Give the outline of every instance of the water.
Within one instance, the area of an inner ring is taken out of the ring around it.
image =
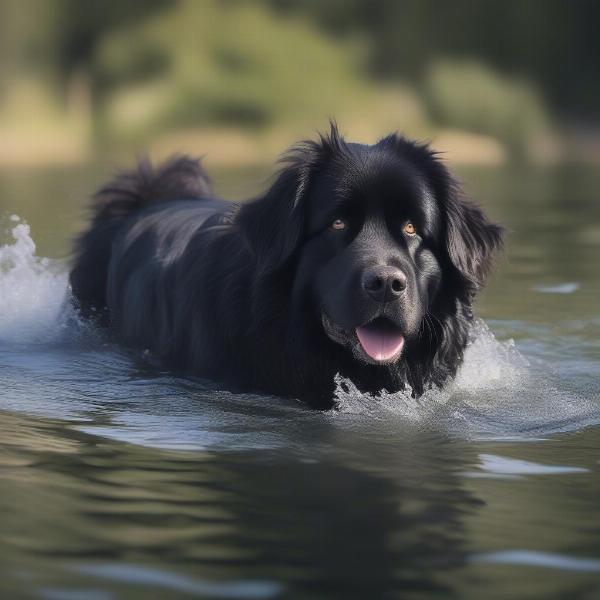
[[[452,386],[416,401],[400,393],[375,399],[360,396],[349,381],[338,381],[338,410],[325,413],[310,411],[298,402],[226,392],[215,383],[158,372],[79,321],[68,306],[65,261],[70,236],[81,226],[81,197],[99,181],[100,169],[0,173],[0,594],[4,597],[113,599],[193,597],[210,598],[597,598],[600,594],[600,260],[600,206],[597,202],[600,176],[587,168],[565,167],[551,170],[463,172],[471,190],[511,231],[506,258],[480,303],[465,364]],[[219,189],[235,194],[261,179],[256,172],[217,175]]]

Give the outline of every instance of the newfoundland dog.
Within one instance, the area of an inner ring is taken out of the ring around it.
[[[133,348],[149,350],[165,367],[225,381],[240,389],[300,398],[320,407],[332,406],[336,373],[349,378],[362,392],[398,391],[409,387],[415,397],[431,386],[441,386],[456,374],[466,346],[474,296],[484,283],[502,239],[502,228],[488,220],[481,209],[463,197],[455,179],[430,148],[393,134],[370,146],[346,142],[333,124],[330,133],[292,147],[282,160],[283,166],[269,190],[251,202],[235,203],[216,198],[198,161],[179,156],[156,168],[147,162],[113,180],[96,193],[91,226],[79,237],[70,280],[75,301],[82,314],[108,326],[121,341]]]

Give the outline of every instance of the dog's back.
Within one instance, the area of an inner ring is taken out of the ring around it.
[[[102,323],[108,320],[107,280],[115,242],[126,228],[130,228],[143,212],[151,212],[173,201],[189,201],[202,200],[207,219],[219,211],[221,202],[208,200],[212,197],[211,185],[208,177],[198,161],[184,156],[178,156],[155,168],[148,160],[142,160],[134,170],[123,172],[96,193],[93,203],[91,225],[76,241],[74,265],[70,277],[73,296],[82,314],[87,317],[94,317]],[[161,217],[155,214],[154,221],[162,221]],[[181,220],[184,213],[177,212],[177,218]]]

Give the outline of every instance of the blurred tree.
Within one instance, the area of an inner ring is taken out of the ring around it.
[[[143,141],[158,132],[215,124],[253,128],[310,123],[311,127],[331,114],[355,123],[369,122],[372,131],[381,126],[413,127],[427,136],[435,125],[483,134],[526,153],[532,139],[542,139],[549,129],[548,105],[565,120],[588,122],[599,117],[600,83],[597,73],[600,39],[594,31],[600,16],[600,2],[585,0],[275,0],[0,0],[0,107],[7,122],[16,120],[5,106],[20,106],[22,97],[45,96],[35,106],[55,110],[57,90],[67,114],[79,114],[81,122],[93,122],[96,141],[104,135]],[[23,79],[11,89],[22,92],[2,95],[12,80]]]
[[[87,72],[92,88],[92,94],[95,99],[107,89],[99,71],[95,67],[94,59],[97,47],[104,37],[116,30],[122,30],[133,26],[158,10],[173,4],[173,0],[55,0],[54,20],[50,27],[52,39],[51,45],[54,51],[52,58],[53,64],[60,79],[66,81],[75,73],[82,71]]]
[[[181,128],[216,123],[249,127],[262,126],[275,120],[292,121],[318,115],[322,119],[371,93],[358,73],[364,48],[348,43],[337,43],[319,33],[315,25],[305,19],[284,19],[273,14],[262,2],[208,1],[181,0],[158,14],[107,34],[96,49],[94,67],[107,88],[114,92],[109,108],[114,127],[122,132],[147,131],[148,127],[159,129]]]
[[[593,0],[457,0],[450,2],[438,0],[271,0],[272,4],[281,10],[302,12],[315,18],[329,30],[339,35],[352,31],[360,31],[368,36],[371,49],[371,69],[374,74],[388,78],[403,77],[417,82],[426,73],[430,63],[436,59],[459,58],[477,59],[503,71],[532,81],[556,110],[568,115],[597,118],[600,99],[600,79],[597,75],[600,44],[597,28],[600,21],[600,2]]]

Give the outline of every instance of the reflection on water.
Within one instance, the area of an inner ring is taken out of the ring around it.
[[[98,590],[134,583],[153,587],[154,577],[136,568],[115,572],[117,567],[129,564],[160,568],[161,573],[195,582],[249,580],[269,598],[279,589],[324,593],[328,597],[382,597],[388,589],[446,589],[433,572],[457,567],[464,562],[464,519],[482,505],[460,482],[460,471],[478,461],[476,455],[467,445],[424,433],[411,433],[391,444],[349,433],[334,443],[335,432],[324,430],[306,442],[314,447],[327,443],[331,451],[311,453],[310,459],[288,451],[210,454],[160,453],[134,446],[98,442],[97,438],[67,430],[60,424],[6,416],[1,439],[14,438],[1,467],[9,474],[4,483],[2,528],[6,552],[23,566],[37,563],[36,579],[44,588],[68,584],[77,587],[95,575]],[[64,566],[59,570],[38,568],[57,562]]]
[[[60,591],[90,590],[137,598],[163,592],[227,598],[316,597],[387,597],[410,591],[434,597],[463,597],[475,580],[502,596],[503,570],[520,567],[508,580],[537,581],[537,593],[552,592],[565,565],[581,565],[574,577],[560,582],[563,590],[573,590],[596,581],[597,537],[588,535],[600,527],[597,511],[598,482],[584,473],[595,468],[596,456],[578,457],[579,468],[548,469],[552,462],[573,463],[572,455],[595,439],[584,433],[573,439],[525,446],[517,451],[542,468],[514,469],[492,467],[483,449],[505,455],[515,448],[489,445],[479,446],[430,431],[388,432],[376,437],[326,427],[306,439],[307,451],[175,452],[113,442],[77,431],[61,422],[3,413],[1,431],[1,548],[6,590],[28,589],[43,596]],[[521,565],[535,565],[530,553],[549,548],[565,554],[562,566],[547,560],[543,568],[552,571],[541,579]],[[529,554],[506,554],[506,549],[526,548]]]
[[[402,393],[367,399],[354,391],[351,382],[339,380],[337,412],[316,413],[293,401],[235,394],[210,382],[159,372],[81,325],[65,304],[66,286],[64,263],[38,258],[65,256],[68,238],[78,228],[79,189],[97,182],[95,172],[45,172],[34,178],[16,173],[0,175],[0,472],[0,565],[2,597],[93,598],[203,597],[208,598],[416,598],[595,597],[600,589],[600,499],[599,291],[600,208],[594,203],[598,174],[569,168],[553,171],[464,173],[473,193],[483,199],[492,214],[511,228],[507,258],[478,307],[486,322],[476,324],[464,366],[454,384],[417,401]],[[216,178],[234,189],[242,176]],[[27,221],[9,219],[15,213]]]

